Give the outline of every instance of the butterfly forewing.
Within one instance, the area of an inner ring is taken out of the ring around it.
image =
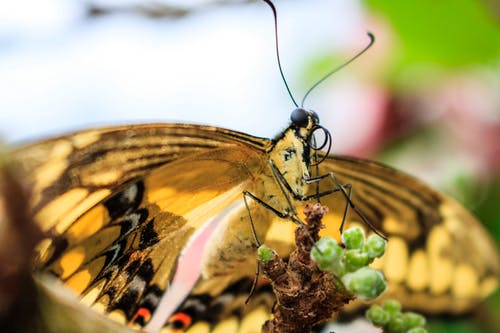
[[[127,320],[135,307],[129,304],[139,304],[148,288],[159,297],[165,289],[180,251],[187,240],[210,217],[241,196],[244,182],[262,167],[261,151],[266,141],[252,137],[245,145],[241,143],[244,134],[203,126],[175,125],[157,126],[151,125],[84,132],[44,142],[18,150],[15,154],[18,163],[35,177],[29,180],[35,193],[34,208],[36,218],[52,238],[41,243],[38,265],[57,275],[69,286],[82,296],[86,303],[104,304],[106,313],[127,306]],[[53,169],[51,179],[43,178]],[[255,146],[260,148],[257,155]],[[92,179],[86,179],[92,173]]]

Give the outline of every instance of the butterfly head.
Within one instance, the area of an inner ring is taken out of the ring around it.
[[[310,111],[303,108],[296,108],[291,114],[291,123],[288,128],[277,136],[274,140],[274,144],[270,154],[271,159],[292,189],[296,194],[303,194],[305,190],[305,180],[309,178],[311,173],[310,167],[318,163],[317,154],[313,153],[327,146],[330,147],[331,137],[328,131],[319,124],[319,117],[314,111]],[[316,139],[316,133],[318,130],[322,131],[324,138],[319,145]]]
[[[331,148],[331,134],[326,128],[320,125],[319,117],[316,112],[299,107],[292,111],[290,118],[291,118],[291,123],[290,127],[294,129],[296,136],[301,139],[305,147],[307,147],[313,151],[319,151],[326,147],[327,147],[327,155]],[[319,130],[323,139],[318,142],[316,134]],[[316,160],[313,164],[322,162]]]
[[[316,112],[312,111],[309,111],[299,107],[292,111],[290,118],[293,126],[297,128],[303,128],[307,129],[307,128],[311,129],[315,126],[319,126],[319,118]]]

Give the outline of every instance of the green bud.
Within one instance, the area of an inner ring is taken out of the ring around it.
[[[428,332],[425,328],[421,327],[416,327],[412,328],[406,331],[406,333],[428,333]]]
[[[417,313],[411,312],[406,312],[402,314],[406,322],[407,327],[410,328],[418,327],[422,327],[426,325],[426,318],[421,315]]]
[[[353,249],[349,250],[346,250],[344,260],[347,273],[348,272],[352,272],[357,270],[368,265],[370,260],[370,259],[367,253],[359,249]]]
[[[343,249],[339,246],[335,240],[329,237],[323,237],[318,240],[314,246],[311,251],[311,257],[317,264],[319,268],[323,271],[331,271],[335,272],[340,270],[341,265],[340,260],[343,254]]]
[[[352,292],[358,297],[364,300],[370,300],[376,298],[386,290],[387,284],[382,273],[369,267],[363,267],[354,272],[345,274],[342,278],[342,283],[343,281],[345,287]]]
[[[353,227],[344,231],[341,236],[343,244],[345,245],[347,249],[360,249],[363,247],[364,241],[364,230],[359,227]]]
[[[389,322],[390,318],[390,314],[381,307],[382,306],[376,305],[372,305],[366,312],[366,316],[368,320],[372,322],[375,326],[382,327],[383,327]]]
[[[382,307],[391,314],[396,313],[401,311],[401,305],[398,301],[390,299],[391,300],[385,300],[387,301],[383,302]]]
[[[263,262],[268,262],[272,259],[274,255],[273,250],[264,244],[263,244],[258,248],[257,253],[258,260],[259,260]]]
[[[343,260],[340,260],[336,261],[331,265],[327,271],[334,273],[337,277],[339,277],[343,276],[346,272],[346,270],[345,265]]]
[[[407,329],[406,322],[404,319],[403,315],[400,313],[392,313],[391,316],[389,323],[387,324],[387,328],[389,332],[394,333],[405,333]]]
[[[386,247],[387,243],[384,239],[377,235],[373,235],[369,236],[366,242],[363,247],[363,250],[367,253],[370,258],[370,259],[379,258],[384,254]]]

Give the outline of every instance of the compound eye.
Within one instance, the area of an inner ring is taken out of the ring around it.
[[[293,110],[290,117],[293,124],[298,127],[305,127],[308,125],[309,121],[309,114],[305,109],[301,108],[295,108],[297,109]]]

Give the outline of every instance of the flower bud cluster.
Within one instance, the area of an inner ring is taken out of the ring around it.
[[[422,315],[412,312],[401,312],[401,304],[394,300],[387,300],[381,305],[373,305],[367,310],[366,315],[367,319],[372,322],[375,326],[384,328],[384,332],[393,333],[427,333],[427,331],[424,327],[426,323],[426,319]]]
[[[341,279],[345,287],[352,292],[358,297],[365,300],[371,300],[377,297],[386,290],[387,284],[383,275],[380,271],[367,267],[375,258],[379,258],[384,254],[387,244],[385,240],[377,235],[371,235],[366,239],[362,228],[357,227],[353,227],[344,231],[341,236],[343,245],[338,244],[335,239],[328,237],[324,237],[319,240],[312,249],[311,256],[321,270],[331,272]]]

